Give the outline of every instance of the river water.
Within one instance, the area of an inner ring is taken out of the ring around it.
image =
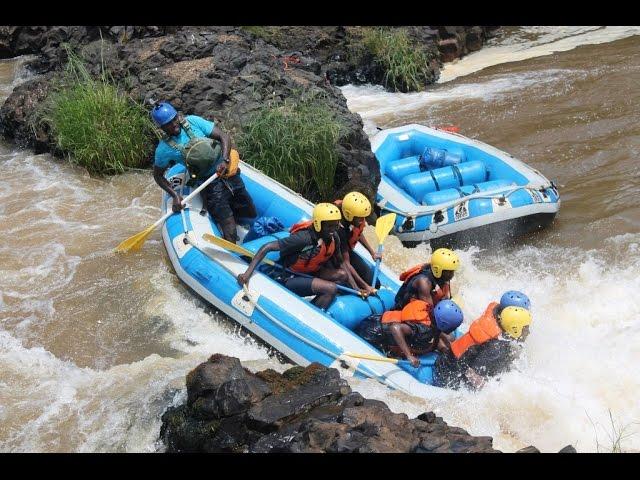
[[[640,362],[640,212],[636,198],[640,191],[640,27],[516,27],[503,29],[485,48],[445,67],[440,82],[421,94],[391,94],[377,87],[342,87],[351,109],[362,116],[368,133],[413,122],[429,125],[457,125],[464,135],[489,143],[527,162],[560,185],[562,208],[553,226],[506,249],[490,250],[474,247],[459,252],[464,264],[454,281],[464,300],[465,323],[479,315],[487,304],[509,288],[523,290],[531,297],[534,319],[523,357],[514,370],[490,382],[481,392],[452,391],[430,400],[412,398],[371,381],[351,380],[353,389],[412,417],[428,409],[475,435],[492,435],[495,448],[510,452],[531,444],[545,451],[556,451],[570,443],[580,451],[640,451],[640,377],[635,369]],[[112,247],[158,218],[160,191],[148,172],[133,172],[106,179],[92,178],[76,166],[0,142],[3,187],[0,191],[0,322],[0,452],[62,452],[163,451],[158,439],[161,415],[168,406],[185,401],[185,374],[215,351],[238,357],[252,370],[287,368],[267,348],[193,296],[174,275],[156,231],[140,252],[116,257]],[[428,246],[405,250],[394,236],[385,243],[386,261],[397,272],[429,256]],[[4,98],[26,77],[19,60],[0,61],[0,98]],[[373,228],[365,233],[374,241]]]

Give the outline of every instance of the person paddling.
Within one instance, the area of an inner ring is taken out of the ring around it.
[[[359,242],[368,250],[374,261],[382,257],[371,246],[363,234],[364,230],[367,225],[366,219],[371,213],[372,209],[371,204],[365,195],[359,192],[353,191],[346,194],[342,200],[337,200],[333,203],[341,208],[342,218],[338,232],[340,236],[343,257],[344,263],[342,267],[350,272],[359,287],[371,294],[376,293],[375,286],[370,286],[360,275],[351,263],[351,257],[353,250],[358,242]]]
[[[312,220],[299,223],[290,228],[291,236],[265,244],[259,249],[245,272],[238,275],[237,280],[240,285],[245,285],[249,280],[256,267],[269,252],[279,251],[282,263],[290,271],[313,275],[315,279],[284,273],[277,278],[289,290],[303,297],[316,295],[311,303],[324,310],[330,305],[337,293],[337,283],[341,284],[348,283],[354,290],[358,287],[349,272],[339,267],[343,262],[337,232],[341,215],[339,209],[331,203],[318,203],[313,210]]]

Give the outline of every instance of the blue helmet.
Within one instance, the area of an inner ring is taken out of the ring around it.
[[[170,103],[166,102],[160,102],[153,107],[151,111],[151,116],[153,120],[157,125],[161,127],[172,121],[176,116],[178,112],[176,110]]]
[[[463,322],[463,314],[459,306],[451,300],[446,299],[439,302],[434,309],[434,315],[437,328],[444,333],[450,333],[458,327]]]
[[[510,306],[514,306],[523,308],[530,311],[530,301],[527,295],[521,292],[517,291],[506,291],[502,296],[500,300],[500,307],[505,308]]]

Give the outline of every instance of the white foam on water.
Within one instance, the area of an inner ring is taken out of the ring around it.
[[[154,274],[152,282],[157,291],[157,296],[149,302],[146,309],[149,314],[160,315],[171,322],[173,329],[167,338],[172,348],[188,353],[210,354],[215,352],[237,357],[242,361],[269,360],[269,348],[260,344],[251,336],[241,337],[239,326],[219,312],[205,306],[204,302],[195,298],[191,292],[177,288],[168,275]]]
[[[534,320],[521,357],[512,370],[492,380],[481,391],[473,392],[464,389],[427,400],[411,398],[398,392],[389,392],[372,380],[361,381],[353,386],[364,395],[386,401],[392,410],[414,416],[431,409],[451,425],[466,429],[470,434],[493,436],[495,448],[510,452],[532,444],[543,451],[554,452],[569,444],[584,452],[611,451],[619,432],[625,430],[619,446],[622,451],[640,451],[640,378],[635,367],[640,361],[640,248],[640,234],[625,234],[604,240],[600,250],[585,251],[574,248],[546,247],[526,247],[498,254],[476,248],[459,251],[463,266],[454,279],[454,284],[462,294],[465,319],[463,330],[482,313],[489,302],[498,300],[504,291],[514,289],[524,291],[531,299]]]
[[[446,83],[456,78],[476,72],[488,67],[504,63],[520,61],[574,49],[580,46],[607,43],[640,34],[640,26],[630,26],[585,27],[577,26],[546,26],[544,27],[523,27],[516,34],[494,42],[490,40],[487,45],[480,50],[455,61],[446,63],[441,71],[438,83]]]
[[[358,86],[348,85],[342,88],[342,92],[346,98],[349,109],[359,114],[363,120],[366,134],[371,135],[376,133],[376,120],[383,119],[388,122],[396,118],[400,119],[408,113],[436,107],[448,102],[475,101],[491,102],[503,96],[510,95],[514,92],[532,87],[541,88],[556,84],[562,79],[584,75],[587,72],[565,69],[548,69],[532,72],[494,75],[478,83],[469,83],[438,87],[427,91],[410,93],[388,92],[381,86]]]

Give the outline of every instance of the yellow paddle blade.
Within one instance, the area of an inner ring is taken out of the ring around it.
[[[253,258],[255,254],[241,246],[234,243],[226,240],[223,238],[212,235],[208,233],[206,233],[201,237],[205,240],[211,243],[219,246],[233,252],[246,256]],[[266,258],[262,261],[270,265],[275,265],[275,262]]]
[[[376,223],[375,227],[375,231],[379,244],[382,244],[393,227],[396,219],[396,213],[390,213],[383,216],[379,217]]]
[[[344,352],[343,355],[351,357],[371,360],[392,363],[398,363],[398,359],[383,357],[376,355],[365,354],[361,354],[349,352]]]
[[[130,251],[138,251],[142,246],[148,237],[154,229],[155,225],[151,225],[144,230],[129,238],[120,243],[115,249],[116,252],[122,253],[126,253]]]

